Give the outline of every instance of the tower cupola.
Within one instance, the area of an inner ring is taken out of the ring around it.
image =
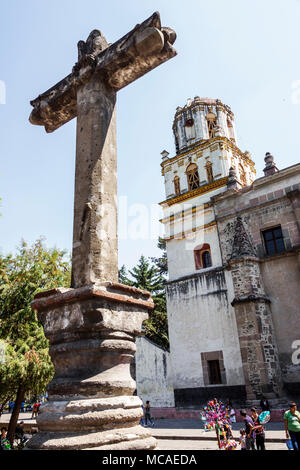
[[[215,137],[226,137],[237,146],[237,141],[234,123],[234,115],[229,106],[225,105],[218,99],[202,98],[197,96],[193,99],[188,99],[184,107],[177,107],[173,125],[173,129],[177,154],[190,147],[202,141],[211,139]]]

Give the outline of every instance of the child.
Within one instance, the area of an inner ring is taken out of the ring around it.
[[[239,442],[241,446],[241,450],[246,450],[246,433],[245,429],[241,429],[240,431],[240,435]]]

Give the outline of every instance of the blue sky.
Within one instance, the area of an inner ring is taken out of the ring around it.
[[[109,42],[114,42],[157,10],[161,13],[162,23],[176,30],[178,56],[122,90],[118,95],[118,149],[119,195],[122,199],[121,221],[126,220],[131,228],[138,224],[136,217],[142,208],[150,213],[152,207],[152,218],[157,220],[155,204],[164,199],[164,187],[160,169],[161,152],[164,148],[174,155],[172,121],[176,108],[195,96],[218,98],[231,107],[235,115],[240,150],[249,150],[256,164],[257,176],[262,176],[264,154],[268,151],[274,155],[277,166],[283,168],[299,162],[300,60],[300,40],[299,36],[300,0],[213,0],[191,0],[187,2],[176,0],[113,0],[109,1],[93,0],[2,0],[0,19],[1,48],[0,53],[0,80],[6,84],[6,104],[0,104],[0,194],[2,201],[0,224],[0,250],[4,253],[14,250],[22,237],[31,243],[41,235],[46,237],[48,245],[72,250],[73,196],[75,153],[75,120],[51,134],[46,134],[43,128],[30,125],[28,119],[31,109],[29,101],[67,75],[77,59],[77,41],[86,38],[92,29],[101,29]],[[155,227],[151,230],[146,228],[141,239],[129,239],[122,235],[119,245],[119,264],[134,265],[142,253],[147,256],[154,256],[160,252],[156,249]],[[124,204],[129,209],[128,218],[124,210]]]

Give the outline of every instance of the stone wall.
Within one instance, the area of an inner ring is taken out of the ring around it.
[[[181,398],[187,394],[192,397],[191,401],[203,402],[203,387],[224,389],[234,386],[244,386],[240,351],[234,310],[228,301],[228,288],[232,289],[227,281],[228,277],[222,268],[206,269],[201,273],[172,282],[167,285],[167,297],[171,355],[174,374],[174,381],[175,395],[181,403]],[[203,353],[222,352],[224,371],[224,383],[217,385],[205,385],[205,364],[202,365]],[[230,392],[222,390],[225,396]],[[231,290],[230,297],[234,294]],[[195,398],[191,396],[195,393]],[[184,398],[189,401],[188,397]]]
[[[137,348],[135,356],[135,371],[137,386],[137,395],[142,399],[144,403],[149,400],[152,407],[175,407],[173,384],[173,375],[169,352],[161,348],[144,336],[137,337],[136,344]]]
[[[271,176],[257,179],[252,186],[237,192],[229,191],[214,198],[216,215],[218,225],[223,262],[226,266],[231,257],[234,240],[234,233],[235,219],[239,216],[245,228],[250,241],[258,258],[258,262],[245,261],[243,271],[231,266],[230,271],[235,287],[237,297],[244,289],[244,295],[249,294],[261,295],[263,290],[265,295],[270,301],[269,307],[273,325],[274,335],[274,340],[268,341],[268,334],[266,338],[270,353],[277,345],[279,362],[283,381],[285,388],[292,393],[300,393],[300,365],[293,364],[292,357],[294,350],[292,346],[295,341],[300,340],[299,308],[300,262],[299,250],[300,246],[300,202],[299,197],[300,181],[300,165],[294,165]],[[266,254],[262,231],[281,225],[286,252],[270,256]],[[257,306],[256,321],[264,320],[268,315],[265,305]],[[242,321],[243,314],[237,312],[238,324]],[[268,328],[261,323],[260,329]],[[243,307],[235,306],[236,311]],[[270,364],[275,361],[270,359]],[[261,309],[265,311],[262,315]]]
[[[291,253],[289,256],[285,255],[274,257],[261,264],[261,270],[264,281],[266,291],[271,301],[272,314],[279,353],[279,359],[282,372],[283,380],[288,390],[292,393],[296,392],[300,394],[300,364],[293,364],[292,356],[295,351],[293,344],[300,339],[299,298],[300,274],[299,265],[296,253]]]

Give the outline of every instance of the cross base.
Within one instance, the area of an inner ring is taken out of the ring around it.
[[[65,449],[121,449],[156,449],[156,441],[147,430],[138,424],[143,414],[140,399],[133,395],[136,385],[130,374],[130,364],[136,350],[135,337],[140,334],[143,321],[147,319],[149,310],[153,310],[153,302],[148,292],[120,284],[108,283],[75,289],[56,289],[38,294],[31,307],[38,311],[38,315],[50,344],[50,355],[55,367],[55,376],[48,388],[49,401],[42,406],[37,421],[39,432],[29,441],[27,448],[32,449],[56,450]]]

